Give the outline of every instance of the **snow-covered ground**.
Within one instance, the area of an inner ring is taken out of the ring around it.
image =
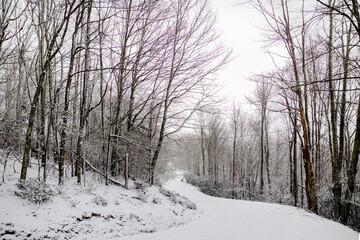
[[[20,162],[14,162],[18,173],[13,172],[12,161],[8,164],[5,176],[5,183],[0,184],[0,239],[120,239],[124,236],[142,233],[151,233],[165,230],[169,228],[184,225],[198,218],[200,214],[195,205],[188,200],[165,189],[156,187],[135,188],[134,182],[130,184],[130,191],[114,185],[107,186],[103,183],[99,183],[98,177],[88,174],[87,187],[76,185],[76,178],[67,178],[64,186],[58,187],[55,175],[49,177],[47,182],[55,193],[51,201],[38,205],[13,194],[18,190],[16,186],[20,175]],[[36,167],[28,170],[28,178],[37,176]]]
[[[293,207],[272,204],[216,198],[201,193],[194,187],[182,181],[182,172],[177,172],[177,177],[167,182],[162,189],[156,187],[137,189],[132,183],[131,190],[126,190],[116,186],[106,186],[88,174],[88,182],[86,187],[75,185],[76,179],[67,179],[65,185],[60,187],[56,186],[57,178],[49,176],[49,183],[56,194],[50,202],[44,203],[38,206],[13,194],[17,189],[15,185],[18,180],[19,172],[13,173],[12,161],[8,166],[5,176],[5,182],[0,185],[0,239],[112,239],[135,240],[236,240],[242,239],[251,240],[275,239],[280,240],[359,240],[359,234],[345,226]],[[29,177],[36,177],[36,169],[29,169]],[[14,169],[20,169],[18,161]],[[166,189],[179,193],[174,194]],[[197,205],[195,210],[192,201]]]
[[[194,187],[180,181],[180,175],[178,178],[170,181],[166,184],[166,188],[170,189],[179,193],[194,201],[203,213],[200,220],[192,222],[185,226],[175,227],[168,230],[151,234],[143,234],[122,238],[125,240],[182,240],[186,239],[197,240],[237,240],[241,239],[252,240],[262,240],[266,239],[283,240],[353,240],[360,240],[358,233],[338,223],[328,220],[294,207],[254,202],[217,198],[208,196],[201,193]]]

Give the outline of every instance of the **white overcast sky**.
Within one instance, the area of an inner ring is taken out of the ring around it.
[[[224,41],[226,45],[232,47],[237,58],[226,66],[218,75],[218,79],[225,82],[225,86],[224,90],[226,94],[232,98],[236,98],[244,102],[244,94],[249,95],[253,88],[254,83],[247,80],[252,74],[265,72],[274,69],[274,65],[270,57],[263,47],[265,42],[262,42],[261,31],[258,27],[266,25],[262,15],[248,5],[236,5],[236,2],[241,2],[238,0],[212,0],[217,17],[217,28],[223,41]]]

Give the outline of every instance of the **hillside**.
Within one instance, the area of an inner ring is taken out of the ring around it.
[[[17,186],[20,164],[11,160],[5,173],[5,182],[0,185],[0,236],[4,239],[87,239],[166,240],[186,239],[197,240],[226,240],[245,239],[260,240],[268,238],[282,240],[292,239],[297,240],[336,240],[358,240],[359,234],[349,228],[342,225],[297,208],[273,204],[217,198],[203,194],[196,188],[183,181],[183,172],[178,171],[176,177],[168,182],[162,187],[148,187],[141,183],[131,182],[129,191],[115,185],[105,186],[96,175],[88,174],[86,187],[76,185],[76,179],[69,178],[63,186],[57,186],[57,179],[55,175],[48,177],[48,189],[52,195],[51,200],[38,204],[22,198],[13,193],[20,192]],[[37,177],[37,172],[31,168],[30,173],[31,180]]]
[[[64,186],[57,186],[57,176],[49,176],[47,183],[52,194],[51,200],[40,204],[34,203],[15,195],[14,192],[20,192],[16,185],[18,181],[20,165],[19,161],[15,163],[16,174],[13,170],[14,161],[9,162],[5,174],[5,182],[0,185],[0,239],[116,239],[124,236],[141,233],[150,233],[167,229],[176,226],[183,225],[197,218],[199,213],[193,203],[181,196],[160,187],[145,187],[145,184],[131,182],[129,190],[113,185],[106,186],[100,182],[97,176],[88,174],[86,187],[76,185],[76,178],[71,178],[65,182]],[[35,167],[28,172],[30,179],[34,180],[38,175]]]

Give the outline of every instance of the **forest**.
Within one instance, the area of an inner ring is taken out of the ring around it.
[[[212,75],[229,60],[230,52],[218,43],[213,27],[215,19],[206,2],[200,1],[43,1],[10,1],[2,1],[1,34],[1,129],[2,148],[11,147],[14,151],[22,153],[22,167],[20,179],[25,180],[30,156],[37,158],[39,166],[39,177],[45,180],[48,169],[54,167],[59,171],[59,185],[66,176],[77,176],[79,184],[85,168],[90,168],[102,174],[108,182],[118,183],[112,178],[120,175],[125,178],[124,188],[130,175],[153,184],[155,167],[165,138],[180,129],[200,105],[205,105],[214,87]]]
[[[251,109],[244,103],[232,102],[229,107],[215,107],[205,108],[198,112],[195,131],[174,139],[180,147],[178,154],[187,160],[189,172],[186,179],[207,194],[229,198],[280,203],[300,207],[360,230],[360,184],[359,173],[360,133],[359,48],[360,26],[359,5],[357,1],[282,1],[248,1],[247,3],[258,10],[266,20],[267,26],[263,28],[264,43],[267,47],[280,46],[285,49],[283,53],[272,53],[275,64],[278,57],[285,59],[284,64],[277,64],[274,71],[253,75],[251,80],[256,82],[256,88],[246,97]]]
[[[83,0],[2,0],[0,13],[0,139],[2,174],[3,183],[9,154],[15,157],[22,166],[18,181],[26,181],[28,168],[37,168],[37,179],[45,182],[49,174],[57,174],[59,186],[72,177],[76,177],[78,185],[85,185],[88,172],[96,173],[104,184],[115,184],[127,190],[130,179],[146,182],[149,186],[158,184],[158,176],[166,170],[167,158],[175,159],[174,163],[187,166],[186,180],[210,195],[236,199],[270,202],[296,206],[360,230],[360,178],[359,174],[360,136],[360,99],[359,82],[360,23],[359,2],[355,0],[255,0],[234,2],[234,8],[244,4],[260,11],[267,24],[261,29],[265,47],[282,46],[284,53],[270,53],[274,58],[274,71],[252,75],[250,80],[256,83],[255,89],[246,96],[247,104],[222,98],[218,95],[221,79],[217,79],[217,73],[236,56],[221,40],[216,28],[216,16],[208,0],[125,0],[121,1]],[[285,64],[277,64],[276,58],[281,58]]]

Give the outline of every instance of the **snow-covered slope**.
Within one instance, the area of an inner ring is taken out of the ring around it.
[[[56,175],[48,176],[48,183],[55,194],[50,202],[46,202],[39,205],[14,195],[14,191],[18,191],[16,184],[18,182],[20,162],[14,162],[18,173],[14,173],[11,161],[8,165],[5,176],[5,183],[0,184],[0,239],[119,239],[124,236],[141,233],[149,233],[165,230],[172,227],[183,225],[198,218],[200,213],[190,201],[163,188],[154,187],[136,188],[132,182],[130,191],[114,185],[107,186],[103,183],[99,183],[97,176],[92,176],[88,173],[87,187],[76,185],[76,178],[67,178],[64,186],[58,187]],[[28,178],[37,176],[36,165],[33,169],[28,169]]]
[[[125,240],[182,240],[186,239],[197,240],[262,240],[266,239],[279,240],[359,240],[359,234],[349,228],[335,222],[320,217],[297,208],[275,204],[271,204],[218,198],[208,196],[201,193],[194,187],[180,181],[179,178],[169,181],[166,187],[183,195],[196,203],[203,213],[200,220],[192,222],[185,226],[175,227],[165,231],[152,234],[143,234],[122,238]]]
[[[40,206],[14,195],[19,174],[13,172],[13,162],[9,162],[5,176],[5,182],[0,185],[0,239],[113,239],[136,240],[259,240],[267,239],[282,240],[359,240],[358,233],[342,225],[307,212],[303,210],[281,205],[216,198],[201,193],[194,187],[182,181],[181,171],[174,180],[170,180],[162,189],[155,187],[140,189],[135,189],[133,185],[131,190],[126,190],[116,186],[106,186],[98,181],[96,177],[87,176],[88,182],[86,187],[75,185],[76,179],[67,179],[64,186],[58,187],[56,175],[50,176],[48,181],[53,191],[57,193],[50,202],[43,203]],[[37,173],[36,169],[29,169],[29,177],[36,177]],[[15,169],[19,169],[20,163],[16,162]],[[169,189],[180,194],[174,194],[165,189]],[[195,209],[191,202],[197,203]]]

